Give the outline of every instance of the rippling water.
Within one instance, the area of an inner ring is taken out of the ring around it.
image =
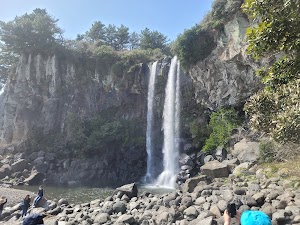
[[[49,199],[57,201],[62,198],[63,198],[67,199],[69,203],[78,204],[89,202],[96,199],[100,199],[104,200],[105,198],[109,196],[113,193],[114,189],[109,188],[105,188],[83,187],[74,187],[52,186],[45,186],[44,184],[44,198]],[[36,195],[38,190],[38,186],[20,186],[18,187],[14,187],[19,189],[26,190],[34,192],[33,196],[35,196]]]
[[[62,198],[67,199],[69,203],[78,204],[86,203],[96,199],[100,199],[103,200],[114,192],[115,189],[109,188],[84,187],[75,187],[53,186],[48,186],[44,185],[44,198],[57,201]],[[167,189],[159,188],[152,186],[138,186],[139,195],[145,191],[149,192],[153,194],[160,194],[167,193],[172,191],[172,189]],[[36,195],[38,190],[38,186],[19,186],[14,188],[25,190],[33,192],[32,197]]]

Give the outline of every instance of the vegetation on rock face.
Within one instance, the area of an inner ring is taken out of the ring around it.
[[[286,142],[300,143],[300,105],[299,98],[300,94],[299,90],[300,78],[300,19],[299,15],[300,5],[300,1],[280,1],[268,0],[264,1],[246,0],[243,6],[244,10],[256,21],[258,21],[258,25],[248,29],[247,33],[249,44],[248,50],[251,55],[257,59],[261,57],[271,57],[276,58],[275,62],[269,67],[264,67],[259,70],[258,73],[265,85],[265,89],[252,96],[249,101],[245,106],[245,110],[249,114],[252,127],[258,130],[268,132],[276,141],[288,143]]]
[[[179,35],[173,46],[172,50],[178,56],[182,63],[185,68],[189,68],[189,67],[206,58],[216,46],[216,31],[222,31],[224,24],[230,20],[237,12],[241,11],[240,8],[244,0],[215,0],[212,6],[212,10],[206,16],[202,22],[189,29],[185,30],[183,34]]]
[[[85,157],[89,157],[93,155],[100,155],[106,152],[124,149],[131,147],[143,148],[145,145],[144,125],[141,121],[134,119],[127,120],[119,118],[112,117],[113,114],[104,111],[92,118],[82,118],[76,114],[70,113],[68,114],[67,123],[67,127],[66,148],[72,150],[72,153],[81,155]]]
[[[210,117],[209,128],[211,131],[208,139],[206,139],[203,149],[204,152],[209,152],[214,150],[218,147],[220,146],[224,147],[228,142],[230,139],[233,129],[237,127],[238,123],[238,118],[237,113],[235,110],[231,109],[225,109],[221,108],[219,111],[215,112],[212,113]]]
[[[203,29],[199,26],[197,25],[192,28],[188,30],[186,30],[183,34],[178,37],[173,47],[176,54],[179,58],[181,60],[182,64],[185,68],[187,68],[191,65],[197,64],[195,63],[206,58],[211,52],[214,49],[215,45],[214,37],[212,33],[212,32]]]
[[[226,22],[230,21],[232,18],[236,13],[241,11],[241,6],[244,1],[245,0],[215,0],[212,5],[212,9],[210,13],[209,12],[201,23],[201,26],[206,29],[211,29],[222,30]]]
[[[259,146],[260,154],[259,158],[261,162],[267,162],[267,163],[275,161],[278,162],[282,162],[288,160],[296,159],[300,152],[300,147],[298,144],[290,143],[281,144],[277,142],[270,138],[264,138],[260,141]]]

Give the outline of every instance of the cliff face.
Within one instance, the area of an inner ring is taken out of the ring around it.
[[[33,168],[38,172],[47,174],[47,181],[63,184],[70,182],[75,184],[80,183],[118,184],[137,180],[144,174],[146,163],[146,151],[132,146],[117,151],[112,147],[103,151],[94,157],[84,158],[76,153],[75,149],[67,149],[65,144],[50,149],[46,142],[54,142],[58,139],[51,139],[54,135],[63,139],[76,135],[68,131],[67,126],[68,115],[72,113],[81,118],[90,118],[105,110],[114,109],[112,117],[118,118],[146,120],[148,66],[143,64],[135,67],[129,77],[115,76],[109,69],[106,74],[95,69],[91,69],[85,62],[74,62],[54,56],[28,55],[23,55],[20,60],[15,70],[10,76],[3,93],[0,97],[0,151],[1,155],[11,155],[4,161],[0,161],[0,167],[5,163],[11,164],[16,160],[25,158],[30,163],[27,169],[31,170]],[[33,141],[41,137],[43,141],[33,150]],[[24,177],[29,176],[25,172]],[[26,144],[31,141],[31,145]]]
[[[0,121],[1,128],[0,133],[0,141],[1,145],[14,144],[25,140],[33,129],[37,129],[45,135],[54,132],[59,132],[64,133],[66,118],[68,112],[73,112],[82,116],[89,117],[100,111],[113,107],[122,109],[118,111],[120,117],[125,118],[141,118],[145,117],[147,88],[146,89],[147,77],[147,67],[142,65],[134,72],[133,76],[126,79],[122,77],[117,79],[117,83],[111,74],[101,75],[96,70],[92,71],[83,64],[75,64],[67,61],[59,59],[55,56],[47,57],[27,55],[23,55],[15,71],[9,79],[4,92],[1,96],[0,109],[1,116]],[[117,86],[122,83],[122,87]]]
[[[214,110],[222,106],[237,105],[246,100],[250,95],[261,87],[260,79],[255,74],[255,69],[259,65],[249,58],[246,53],[246,38],[245,36],[246,28],[250,26],[248,19],[243,14],[236,14],[232,20],[225,24],[223,31],[216,35],[217,46],[209,56],[204,60],[199,62],[194,66],[189,71],[196,89],[195,94],[197,101],[203,104],[207,107]]]

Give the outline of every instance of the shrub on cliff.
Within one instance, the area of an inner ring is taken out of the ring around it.
[[[215,0],[213,3],[211,12],[206,15],[202,22],[189,29],[185,30],[183,34],[179,35],[174,44],[172,49],[174,52],[180,59],[184,67],[187,68],[206,58],[216,46],[215,38],[215,34],[219,33],[214,31],[222,31],[224,24],[230,20],[236,13],[241,11],[240,7],[242,6],[243,0]]]
[[[209,55],[216,45],[212,33],[207,30],[202,29],[200,26],[196,25],[190,29],[186,30],[183,34],[179,35],[176,41],[173,46],[173,49],[175,53],[179,58],[181,61],[183,66],[186,68],[197,63],[199,61],[204,59]]]
[[[244,1],[245,0],[215,0],[212,5],[212,7],[211,12],[208,13],[201,23],[201,26],[206,29],[215,29],[221,31],[224,26],[225,23],[232,19],[234,15],[238,12],[241,12],[241,6]]]
[[[208,139],[206,139],[203,149],[204,152],[209,152],[216,149],[219,146],[225,146],[228,142],[231,136],[233,129],[237,127],[238,123],[238,119],[236,110],[230,109],[223,109],[221,108],[220,110],[211,114],[209,125],[211,132]]]
[[[101,112],[96,116],[92,118],[83,118],[76,114],[72,113],[68,113],[66,128],[67,128],[66,133],[67,148],[72,150],[73,153],[81,155],[85,157],[90,157],[96,155],[100,155],[109,151],[119,151],[124,148],[135,147],[142,148],[145,146],[144,125],[141,121],[134,119],[127,120],[118,118],[111,110]]]

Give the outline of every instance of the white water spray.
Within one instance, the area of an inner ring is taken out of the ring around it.
[[[147,109],[147,121],[146,140],[147,160],[147,172],[145,178],[145,182],[149,183],[153,181],[153,172],[153,143],[152,137],[153,119],[153,101],[155,93],[155,83],[157,72],[157,63],[159,62],[154,62],[152,65],[150,73],[148,88]]]
[[[179,147],[180,125],[180,66],[179,62],[176,56],[172,59],[170,69],[168,75],[168,79],[166,88],[165,93],[166,93],[164,106],[163,119],[163,123],[164,141],[163,145],[164,163],[164,170],[159,176],[157,180],[156,185],[163,187],[170,188],[174,188],[176,184],[176,180],[179,169],[178,161],[179,153]]]

